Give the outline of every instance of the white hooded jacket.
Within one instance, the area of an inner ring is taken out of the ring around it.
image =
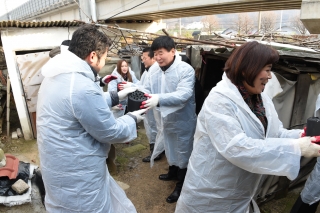
[[[44,79],[39,89],[37,108],[37,141],[39,150],[42,174],[46,192],[45,203],[47,212],[65,212],[126,213],[136,212],[135,208],[124,192],[109,174],[106,164],[106,158],[111,144],[132,140],[136,137],[136,123],[133,118],[127,115],[118,119],[114,118],[109,108],[110,104],[106,95],[94,81],[94,75],[89,65],[74,54],[66,50],[48,61],[42,69]]]
[[[162,71],[158,65],[150,68],[144,84],[144,89],[150,94],[158,94],[159,98],[159,106],[153,109],[152,108],[157,125],[157,134],[155,146],[151,159],[151,165],[153,165],[153,159],[159,155],[164,149],[169,164],[170,166],[175,165],[182,169],[187,167],[188,161],[192,150],[194,133],[196,124],[195,101],[194,91],[195,75],[194,69],[188,64],[182,61],[180,57],[176,56],[174,62],[166,71]]]

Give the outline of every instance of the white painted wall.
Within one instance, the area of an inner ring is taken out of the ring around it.
[[[27,29],[17,28],[9,28],[5,30],[1,30],[1,37],[5,55],[9,75],[11,82],[12,89],[14,97],[21,126],[26,140],[30,140],[33,139],[32,127],[23,90],[21,83],[20,74],[17,68],[15,51],[23,51],[43,49],[52,49],[52,48],[60,45],[62,41],[67,39],[71,39],[72,34],[76,28],[70,28],[68,33],[68,28],[63,28],[53,27],[51,28],[31,28]]]

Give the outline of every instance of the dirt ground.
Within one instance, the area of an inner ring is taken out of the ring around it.
[[[139,123],[138,138],[129,144],[115,144],[117,158],[116,158],[114,167],[109,167],[112,175],[125,190],[128,197],[136,207],[138,213],[174,213],[176,203],[170,204],[165,201],[166,197],[173,191],[176,182],[170,181],[166,182],[158,179],[159,174],[168,172],[168,166],[164,155],[161,160],[156,162],[152,169],[149,163],[143,163],[141,159],[149,154],[149,146],[143,125]],[[5,153],[10,153],[18,157],[21,161],[28,162],[39,165],[39,160],[36,140],[30,141],[25,141],[22,139],[8,141],[3,132],[1,139],[1,145]],[[278,200],[273,200],[265,204],[260,207],[262,213],[289,213],[292,206],[302,188],[298,188],[289,192],[288,197]],[[0,205],[0,213],[22,213],[41,213],[46,211],[42,204],[40,198],[37,188],[33,184],[32,189],[32,202],[24,205],[9,207]],[[11,128],[13,131],[20,126],[16,111],[12,107],[11,120]],[[141,150],[128,154],[125,150],[136,145],[145,146]],[[6,128],[4,124],[4,132]],[[317,213],[320,213],[319,208]]]

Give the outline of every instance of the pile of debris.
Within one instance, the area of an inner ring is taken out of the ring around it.
[[[6,63],[5,57],[3,49],[3,48],[0,44],[0,70],[3,70],[7,68]]]

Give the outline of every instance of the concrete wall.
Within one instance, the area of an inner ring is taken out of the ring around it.
[[[311,34],[320,34],[320,0],[303,0],[301,6],[300,18],[303,23],[308,30]]]

